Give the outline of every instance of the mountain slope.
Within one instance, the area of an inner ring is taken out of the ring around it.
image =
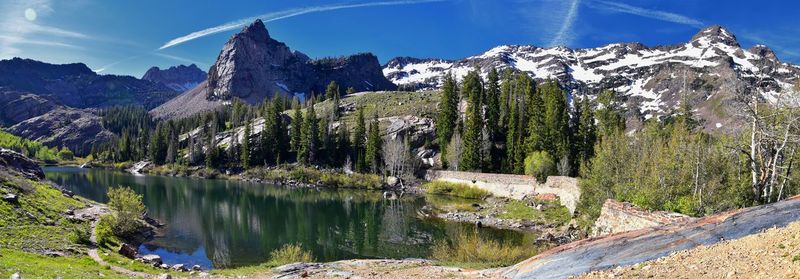
[[[200,69],[194,64],[187,66],[183,65],[175,66],[163,70],[158,67],[151,67],[140,79],[162,84],[177,92],[184,92],[195,87],[207,78],[207,73]]]
[[[747,95],[752,87],[766,100],[775,101],[781,98],[781,94],[789,92],[800,73],[798,66],[781,62],[769,48],[759,45],[746,50],[741,47],[733,34],[720,26],[711,26],[700,31],[688,43],[669,46],[648,47],[638,43],[613,44],[598,48],[580,49],[571,49],[563,47],[541,48],[533,46],[513,45],[498,46],[482,54],[455,61],[437,59],[395,58],[384,64],[383,74],[396,84],[426,89],[441,87],[441,76],[449,71],[459,78],[478,66],[486,73],[491,66],[525,72],[538,80],[555,78],[573,94],[595,96],[600,90],[607,89],[615,90],[628,109],[628,118],[634,122],[671,113],[685,97],[698,111],[708,130],[735,123],[730,118],[736,109],[735,99]]]

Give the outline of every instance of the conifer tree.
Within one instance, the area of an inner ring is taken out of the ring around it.
[[[310,100],[306,110],[306,115],[301,130],[300,149],[298,152],[298,161],[304,164],[315,164],[317,160],[319,145],[319,134],[318,121],[314,106],[314,100],[313,96]]]
[[[503,134],[503,136],[507,136],[504,134],[508,131],[510,114],[511,114],[513,85],[514,85],[513,78],[513,72],[509,69],[505,69],[503,72],[502,83],[500,87],[499,106],[499,116],[498,125],[499,133]]]
[[[335,98],[339,95],[339,87],[337,83],[335,81],[331,81],[327,87],[326,92],[326,99],[331,100]]]
[[[492,67],[487,78],[486,88],[484,96],[486,109],[485,114],[485,120],[486,122],[484,128],[487,132],[488,142],[484,142],[484,145],[488,145],[489,149],[484,151],[488,153],[484,159],[486,161],[487,165],[490,170],[495,170],[499,164],[501,155],[499,151],[494,143],[501,138],[500,117],[500,90],[498,73],[496,68]]]
[[[483,127],[482,106],[481,102],[482,88],[480,77],[477,70],[469,72],[464,80],[461,91],[464,96],[468,98],[468,104],[466,114],[466,119],[464,123],[464,131],[463,136],[464,146],[459,167],[462,170],[480,170],[482,160],[480,153],[482,142],[482,136],[481,135]]]
[[[454,133],[459,116],[458,109],[459,95],[457,91],[457,86],[454,78],[451,73],[444,76],[444,82],[438,106],[438,110],[436,130],[437,140],[443,158],[445,158],[447,150],[446,149],[453,134]],[[443,164],[445,164],[445,160],[443,160]]]
[[[382,159],[381,155],[383,142],[380,134],[379,121],[376,114],[375,114],[372,121],[370,122],[365,153],[367,162],[370,168],[373,173],[379,173],[381,165]]]
[[[553,156],[555,160],[563,160],[567,155],[569,144],[569,117],[567,107],[566,92],[561,89],[556,81],[550,80],[543,85],[541,95],[544,105],[543,122],[545,127],[543,149]]]
[[[598,140],[602,141],[603,138],[620,133],[625,131],[625,121],[622,116],[622,109],[616,100],[614,91],[608,90],[603,90],[597,98],[598,108],[595,113],[597,120],[597,130]]]
[[[346,123],[342,122],[340,126],[338,127],[336,143],[336,162],[343,163],[347,161],[347,157],[351,155],[351,144],[350,135]],[[348,169],[350,169],[354,166],[343,166]]]
[[[301,131],[302,123],[304,123],[302,113],[299,102],[295,102],[293,105],[293,117],[291,125],[291,147],[294,152],[298,152],[300,150],[301,138],[302,138]]]
[[[530,153],[545,150],[547,145],[548,135],[545,116],[544,94],[546,89],[538,86],[529,100],[529,104],[527,112],[528,119],[527,128],[528,134],[525,143],[526,153]]]
[[[240,154],[241,160],[241,164],[244,169],[249,169],[250,165],[250,145],[251,125],[251,121],[247,120],[244,128]]]
[[[273,101],[271,113],[274,120],[273,132],[275,140],[275,144],[274,159],[275,164],[281,164],[281,159],[286,157],[288,152],[287,151],[290,147],[287,145],[288,141],[288,134],[286,122],[284,120],[282,113],[284,109],[285,103],[281,101],[280,97],[276,97]]]
[[[580,113],[577,131],[578,148],[578,163],[580,167],[585,166],[594,155],[594,145],[596,141],[596,127],[593,112],[588,101],[588,97],[584,96],[580,104]]]
[[[218,157],[219,157],[216,138],[217,128],[216,123],[209,122],[207,125],[209,126],[209,132],[208,134],[205,155],[205,163],[207,168],[215,168],[217,163]]]
[[[353,151],[355,154],[356,160],[355,160],[357,172],[366,172],[367,168],[367,163],[365,150],[366,132],[366,126],[364,116],[364,112],[363,108],[359,108],[357,115],[356,123],[356,127],[353,136]]]

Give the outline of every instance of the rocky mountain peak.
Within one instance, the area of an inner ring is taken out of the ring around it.
[[[730,46],[735,47],[740,47],[735,35],[723,27],[719,25],[712,25],[701,30],[692,37],[692,42],[698,42],[702,44],[715,44],[719,43]]]
[[[234,36],[239,36],[248,37],[252,39],[257,42],[265,42],[269,40],[270,36],[268,31],[265,25],[261,19],[256,19],[253,23],[242,29],[242,31]]]
[[[261,20],[256,20],[230,39],[223,47],[216,61],[209,71],[206,95],[207,100],[229,100],[235,97],[251,103],[258,103],[276,94],[301,94],[315,92],[324,92],[326,85],[333,79],[344,88],[353,87],[357,90],[384,90],[397,88],[383,76],[377,58],[371,54],[362,54],[339,58],[329,58],[313,60],[299,51],[293,51],[285,44],[270,37],[268,31]]]
[[[175,66],[163,70],[158,67],[152,67],[143,75],[142,79],[156,83],[162,84],[178,92],[184,92],[196,86],[206,79],[207,75],[204,71],[198,68],[194,63],[188,66],[183,65]]]

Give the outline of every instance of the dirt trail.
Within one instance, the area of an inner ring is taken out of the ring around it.
[[[115,271],[131,277],[138,277],[142,278],[155,277],[146,273],[133,271],[122,267],[112,265],[104,261],[99,255],[97,241],[96,227],[102,215],[110,213],[106,206],[94,204],[89,207],[80,210],[76,210],[76,216],[87,216],[90,220],[92,218],[90,242],[88,253],[93,260],[102,266],[106,266]]]
[[[579,278],[788,278],[800,278],[800,222],[795,222],[784,228],[774,228],[762,233],[751,235],[740,239],[722,242],[708,246],[700,246],[694,249],[677,252],[663,258],[649,261],[629,267],[625,267],[602,271],[595,271]]]

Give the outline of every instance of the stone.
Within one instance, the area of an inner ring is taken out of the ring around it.
[[[386,183],[388,187],[394,187],[398,185],[400,181],[400,179],[394,176],[387,176],[385,180],[385,184]]]
[[[183,272],[188,271],[184,264],[176,264],[171,267],[172,270],[179,271]]]
[[[169,274],[161,274],[156,278],[161,279],[172,279],[172,276]]]
[[[13,194],[5,194],[7,195],[3,195],[2,199],[7,202],[12,203],[17,203],[18,201],[18,199],[17,195]]]
[[[0,166],[19,173],[28,178],[36,180],[44,179],[44,173],[39,165],[34,161],[17,152],[8,149],[0,148]]]
[[[158,265],[162,264],[162,260],[160,256],[158,255],[152,254],[148,254],[143,256],[142,255],[142,260],[146,263],[152,263]]]
[[[164,269],[168,269],[171,267],[168,265],[163,263],[159,265],[159,268]]]
[[[126,243],[123,243],[120,247],[118,251],[118,253],[126,257],[131,259],[135,259],[138,253],[136,248]]]
[[[191,269],[191,270],[195,271],[199,271],[203,269],[202,268],[200,265],[193,265]]]
[[[10,279],[19,279],[23,278],[21,276],[18,272],[15,273],[10,276]]]

